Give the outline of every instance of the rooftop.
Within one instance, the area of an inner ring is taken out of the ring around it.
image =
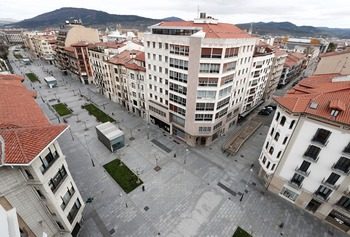
[[[233,24],[223,23],[212,24],[208,23],[196,23],[193,21],[183,21],[181,22],[164,22],[160,23],[156,26],[150,27],[152,28],[156,28],[175,29],[179,27],[181,28],[196,29],[201,29],[204,33],[205,31],[205,38],[251,38],[252,36]]]
[[[5,154],[3,154],[0,148],[0,156],[5,155],[4,159],[0,160],[0,165],[23,164],[28,164],[49,144],[61,134],[67,127],[66,125],[52,125],[33,98],[33,93],[25,88],[21,81],[21,77],[14,75],[0,75],[0,112],[0,136],[5,140],[0,143],[5,145]]]
[[[302,80],[282,97],[275,97],[274,99],[282,106],[294,113],[303,113],[315,116],[345,124],[350,125],[350,76],[340,76],[340,74],[323,74],[321,75],[316,75]],[[331,110],[336,110],[340,112],[335,116],[331,116]]]

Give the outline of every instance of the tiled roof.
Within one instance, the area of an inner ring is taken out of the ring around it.
[[[0,75],[0,136],[2,136],[5,142],[5,156],[4,163],[0,165],[9,164],[27,164],[33,160],[45,147],[62,133],[67,127],[66,125],[52,125],[33,98],[33,93],[26,89],[16,75]]]
[[[118,65],[123,65],[128,68],[135,70],[145,71],[146,69],[136,64],[135,61],[140,61],[144,62],[145,55],[144,52],[143,52],[136,50],[128,51],[130,50],[126,50],[117,55],[109,60],[110,63]]]
[[[245,32],[238,27],[232,24],[224,23],[211,24],[207,23],[194,23],[194,21],[184,21],[182,22],[163,22],[159,24],[159,26],[172,27],[197,27],[202,28],[202,30],[206,33],[205,38],[250,38],[253,37],[249,34]]]
[[[294,113],[305,113],[341,123],[350,125],[350,79],[339,80],[337,81],[333,79],[341,74],[325,74],[321,75],[317,75],[304,79],[291,89],[287,94],[282,97],[275,97],[274,99],[282,106]],[[335,117],[330,115],[332,109],[339,110],[339,114]],[[310,107],[311,104],[315,105]]]
[[[338,52],[328,52],[320,55],[321,58],[324,57],[339,55],[344,54],[349,54],[350,52],[350,48],[347,48],[346,50]]]

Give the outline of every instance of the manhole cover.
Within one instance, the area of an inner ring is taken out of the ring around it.
[[[161,167],[157,166],[153,169],[158,172],[160,169],[161,171]]]
[[[114,228],[109,231],[109,232],[111,235],[115,233],[115,229]]]
[[[143,209],[146,211],[150,210],[149,209],[149,207],[147,206]]]

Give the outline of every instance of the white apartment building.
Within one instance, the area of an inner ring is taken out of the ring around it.
[[[122,105],[127,111],[136,114],[141,117],[145,117],[146,112],[145,99],[146,86],[145,83],[146,70],[145,67],[145,56],[144,52],[136,50],[125,50],[119,54],[109,60],[109,64],[108,67],[111,80],[107,84],[107,90],[110,95],[110,99],[111,99]]]
[[[248,72],[250,69],[250,75],[248,78],[248,83],[246,87],[246,94],[243,105],[241,116],[248,114],[251,110],[263,103],[263,96],[269,77],[275,54],[273,50],[267,47],[268,46],[264,42],[260,42],[256,45],[251,67],[246,69]],[[238,71],[238,75],[241,73]],[[241,58],[241,63],[243,60]]]
[[[350,233],[350,150],[350,76],[342,76],[338,74],[325,74],[305,78],[289,91],[285,96],[276,99],[278,106],[259,158],[260,168],[259,174],[268,189],[297,206],[308,211],[319,218],[324,219],[341,230]]]
[[[32,40],[34,48],[34,53],[35,51],[36,56],[46,61],[47,63],[52,64],[54,63],[55,53],[56,52],[52,49],[55,47],[56,41],[56,35],[35,35]]]
[[[17,214],[21,236],[41,236],[45,233],[50,237],[77,236],[80,228],[84,206],[84,202],[71,175],[63,153],[57,141],[61,134],[69,128],[65,125],[52,125],[36,103],[34,99],[35,93],[28,91],[21,82],[23,76],[7,75],[0,75],[0,111],[7,111],[0,114],[0,205],[7,211],[15,208]]]
[[[147,86],[146,105],[150,121],[191,145],[201,144],[207,145],[217,138],[226,133],[229,128],[236,123],[239,113],[243,111],[243,104],[245,100],[247,85],[249,80],[255,45],[259,39],[251,36],[232,24],[220,23],[216,20],[201,13],[201,17],[193,21],[175,22],[163,22],[150,27],[151,33],[144,33],[146,68],[146,82]]]

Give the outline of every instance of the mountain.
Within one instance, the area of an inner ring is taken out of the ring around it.
[[[172,16],[172,17],[163,18],[162,20],[167,21],[174,22],[178,22],[185,21],[183,19],[176,17]]]
[[[81,20],[84,26],[92,27],[97,28],[103,28],[112,26],[116,26],[116,24],[121,24],[123,28],[135,28],[141,30],[146,30],[148,26],[158,23],[165,20],[159,19],[154,19],[142,17],[134,15],[121,15],[111,14],[101,11],[94,10],[81,8],[75,8],[65,7],[53,11],[42,14],[30,19],[26,19],[22,21],[11,24],[7,24],[6,27],[21,28],[34,29],[57,28],[66,21],[73,20]]]
[[[0,26],[13,23],[18,22],[17,20],[10,18],[0,18]]]
[[[244,30],[248,30],[252,23],[253,27],[253,33],[261,35],[286,36],[301,37],[331,37],[346,38],[350,38],[350,29],[343,29],[322,27],[304,26],[298,26],[292,23],[288,22],[255,22],[251,23],[235,24],[239,27]]]

